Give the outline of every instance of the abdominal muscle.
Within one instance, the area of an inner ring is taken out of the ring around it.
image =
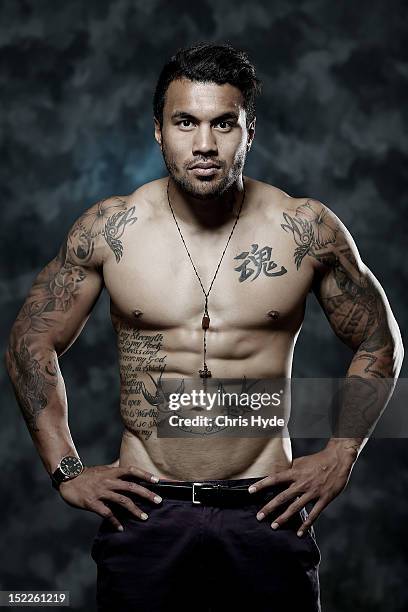
[[[144,442],[136,435],[125,429],[122,439],[120,454],[120,466],[128,466],[133,465],[153,473],[163,480],[175,480],[179,481],[192,480],[236,479],[258,477],[284,470],[291,466],[291,445],[288,437],[271,439],[263,438],[220,438],[211,440],[193,439],[161,439]]]
[[[165,375],[159,371],[163,364],[158,356],[157,367],[149,367],[149,372],[144,372],[135,366],[137,355],[129,356],[129,351],[123,350],[124,343],[118,342],[121,379],[121,417],[125,427],[120,450],[120,466],[126,467],[132,465],[155,474],[164,480],[198,480],[255,478],[287,469],[291,466],[292,460],[291,442],[286,427],[274,437],[265,434],[261,437],[235,437],[210,434],[171,438],[157,437],[156,425],[157,407],[156,386],[153,381],[159,382],[160,378],[179,378],[198,377],[197,371],[202,367],[202,356],[199,351],[193,353],[167,350],[162,347],[155,355],[166,354]],[[291,346],[284,346],[288,339],[276,338],[267,351],[264,344],[252,355],[243,360],[229,360],[217,359],[207,360],[210,368],[216,369],[218,378],[241,378],[244,371],[246,378],[291,378],[284,365],[292,362],[288,357]],[[284,356],[280,363],[276,363],[277,355]],[[269,364],[267,373],[260,365]],[[290,407],[285,407],[286,415]],[[145,400],[146,393],[150,401]]]

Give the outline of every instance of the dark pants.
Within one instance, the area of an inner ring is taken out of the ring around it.
[[[134,502],[150,516],[144,522],[115,505],[114,511],[124,526],[124,532],[117,531],[106,519],[102,521],[93,543],[91,555],[97,565],[97,609],[101,612],[170,612],[174,611],[203,612],[237,612],[247,610],[258,612],[316,612],[320,611],[318,567],[320,562],[320,554],[312,527],[301,539],[295,533],[307,515],[305,508],[288,522],[275,531],[271,527],[272,519],[282,513],[282,508],[258,522],[255,515],[265,502],[285,487],[268,487],[262,500],[239,507],[220,507],[194,504],[190,501],[165,499],[157,506],[143,498],[133,496]],[[262,476],[257,478],[206,481],[231,486],[244,486],[260,480]]]

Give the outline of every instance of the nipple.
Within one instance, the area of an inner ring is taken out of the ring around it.
[[[140,310],[136,309],[137,310],[133,310],[133,315],[137,318],[141,317],[143,314],[144,313]]]
[[[267,313],[267,316],[273,320],[278,320],[280,315],[278,311],[274,310],[272,310]]]

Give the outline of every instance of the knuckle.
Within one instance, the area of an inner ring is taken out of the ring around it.
[[[88,496],[84,498],[83,502],[85,507],[90,508],[92,508],[94,504],[94,498],[89,496]]]

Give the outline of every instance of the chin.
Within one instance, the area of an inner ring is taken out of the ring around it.
[[[230,187],[230,183],[225,180],[225,177],[216,179],[212,178],[211,180],[196,179],[194,182],[184,177],[180,178],[175,178],[175,180],[184,191],[193,197],[203,200],[212,199],[221,195]]]

